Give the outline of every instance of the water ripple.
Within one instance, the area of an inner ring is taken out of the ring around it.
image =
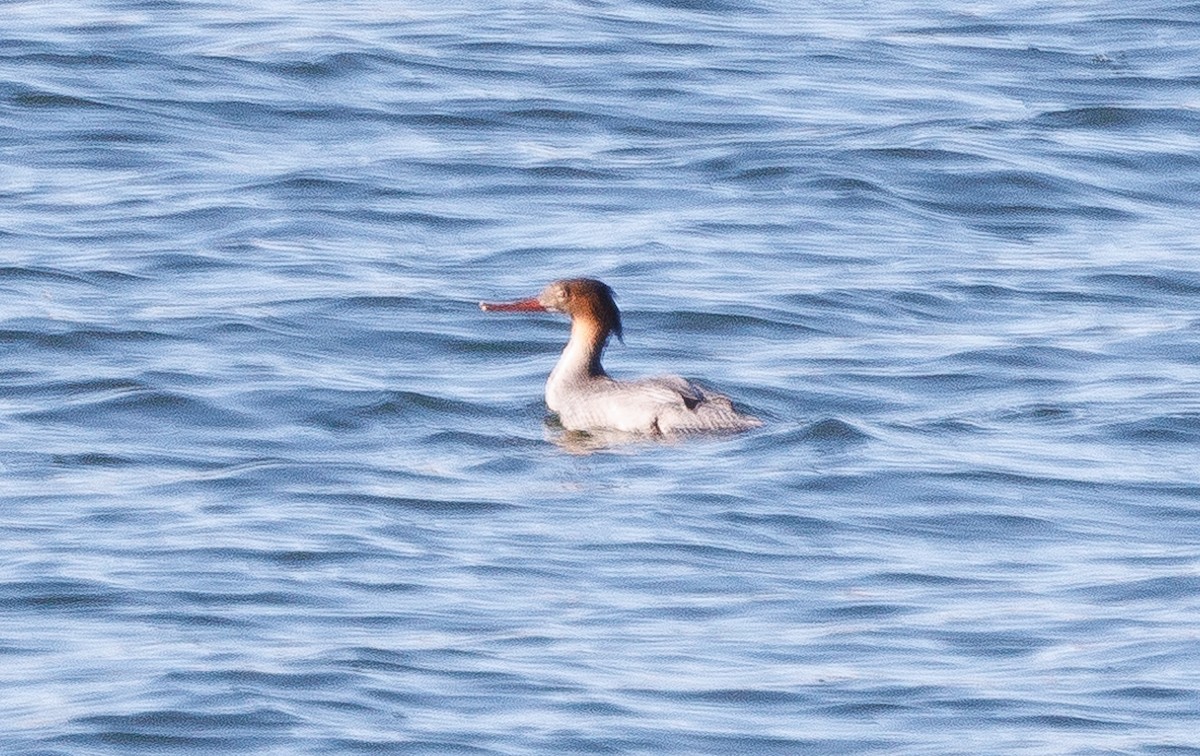
[[[1197,605],[1200,272],[1195,261],[1197,23],[1193,7],[1154,5],[1113,13],[1078,7],[825,7],[695,0],[603,5],[373,8],[234,7],[210,4],[7,5],[0,47],[0,238],[0,498],[4,505],[0,694],[3,752],[793,752],[1194,751],[1198,687],[1189,676]],[[481,314],[478,300],[530,294],[566,275],[600,276],[618,290],[628,338],[605,353],[606,367],[619,378],[678,372],[725,392],[768,422],[752,434],[677,442],[567,434],[546,413],[541,391],[569,329],[564,318]]]

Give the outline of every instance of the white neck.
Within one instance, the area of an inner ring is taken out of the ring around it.
[[[573,319],[570,338],[548,379],[546,386],[545,399],[550,410],[558,412],[561,406],[561,398],[565,390],[594,378],[606,375],[601,365],[600,359],[607,335],[596,323]]]

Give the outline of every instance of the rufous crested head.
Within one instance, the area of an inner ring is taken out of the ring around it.
[[[612,289],[599,280],[586,278],[557,280],[550,284],[536,297],[504,303],[480,303],[481,309],[492,311],[548,311],[564,313],[571,317],[573,322],[592,326],[605,334],[611,333],[623,340],[621,319]]]
[[[593,323],[605,331],[616,335],[619,339],[623,339],[620,314],[611,288],[599,280],[587,278],[576,278],[556,281],[548,285],[536,299],[548,310],[562,312],[570,316],[573,321],[579,319]]]

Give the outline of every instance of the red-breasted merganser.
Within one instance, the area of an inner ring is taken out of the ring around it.
[[[618,381],[608,376],[601,365],[601,355],[611,334],[622,335],[620,315],[610,288],[598,280],[582,278],[552,282],[536,297],[505,303],[479,303],[482,310],[507,311],[545,311],[566,313],[571,319],[570,338],[546,383],[545,400],[548,408],[557,414],[564,429],[576,431],[610,430],[656,435],[672,435],[689,432],[745,430],[763,425],[759,419],[736,411],[728,397],[705,389],[679,376],[666,376],[633,381]]]

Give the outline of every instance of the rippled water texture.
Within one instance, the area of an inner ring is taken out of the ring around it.
[[[712,0],[455,4],[273,2],[5,2],[0,12],[0,751],[11,753],[1200,753],[1200,242],[1200,5],[1193,3],[737,3]],[[567,332],[559,318],[479,312],[476,302],[532,295],[553,277],[599,276],[617,290],[627,334],[605,357],[616,376],[681,373],[727,393],[768,425],[740,437],[617,443],[563,435],[545,416],[541,388]]]

